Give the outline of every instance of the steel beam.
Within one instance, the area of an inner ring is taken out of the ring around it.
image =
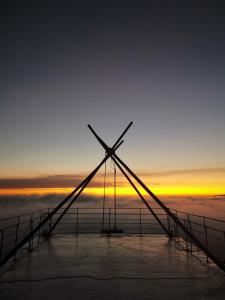
[[[155,201],[167,214],[167,215],[171,217],[176,224],[182,229],[184,233],[188,235],[190,239],[194,242],[196,246],[204,252],[217,266],[225,272],[225,265],[210,251],[203,245],[193,233],[189,231],[187,227],[180,221],[178,217],[173,214],[167,206],[163,204],[159,198],[141,181],[141,179],[123,162],[115,153],[111,154],[113,155],[112,157],[116,159],[116,161],[120,163],[127,171],[142,187]],[[110,151],[110,149],[105,143],[96,133],[93,129],[89,127],[96,137],[101,145],[103,146],[106,151]]]
[[[115,159],[125,168],[128,172],[143,188],[155,201],[173,220],[183,231],[184,233],[188,235],[198,248],[202,250],[216,265],[225,272],[225,265],[199,241],[197,237],[186,228],[179,219],[179,218],[174,215],[167,206],[162,203],[161,201],[136,175],[116,154],[114,154]]]
[[[84,184],[77,194],[76,194],[72,200],[60,215],[56,221],[53,225],[49,232],[50,235],[52,231],[53,231],[59,222],[62,218],[63,216],[73,204],[77,199],[82,192],[91,180],[96,174],[100,168],[106,161],[111,155],[111,153],[110,153],[105,156],[105,161],[102,163],[101,164],[94,174],[89,178],[87,178],[86,182]],[[120,146],[121,146],[124,141],[122,140],[112,149],[114,153]]]
[[[169,237],[172,237],[172,235],[161,221],[148,203],[138,189],[130,178],[125,171],[113,156],[112,155],[112,159],[116,165],[120,170],[125,177],[134,189],[138,195],[145,205],[149,210],[155,218],[157,222],[158,222]],[[88,126],[99,142],[103,147],[105,149],[106,153],[110,153],[110,149],[105,143],[97,134],[94,130],[89,124]],[[131,126],[132,125],[132,121],[129,125]]]
[[[13,257],[18,250],[31,239],[38,230],[44,225],[45,225],[48,220],[53,217],[54,214],[57,213],[60,208],[68,201],[80,190],[82,191],[94,176],[101,167],[107,160],[111,155],[112,154],[109,154],[105,156],[105,157],[93,171],[79,184],[66,198],[45,218],[33,229],[32,229],[28,235],[24,238],[0,261],[0,268],[12,257]],[[115,150],[121,145],[123,141],[119,143],[115,149]]]

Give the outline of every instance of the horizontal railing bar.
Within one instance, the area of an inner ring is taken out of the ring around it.
[[[102,227],[102,208],[71,208],[63,217],[61,222],[56,230],[55,234],[84,234],[99,233]],[[182,221],[186,222],[186,226],[190,226],[193,233],[199,236],[198,238],[206,248],[215,250],[219,258],[219,254],[220,249],[225,249],[221,244],[225,242],[224,238],[218,236],[223,233],[225,239],[225,231],[218,228],[215,228],[213,222],[225,222],[218,219],[192,214],[177,210],[171,209],[173,211],[177,212],[177,218]],[[165,234],[158,223],[154,220],[153,215],[149,212],[147,208],[117,208],[117,227],[123,229],[124,233],[141,235],[142,234]],[[0,219],[1,224],[7,221],[9,223],[11,219],[16,224],[8,225],[1,229],[3,233],[2,250],[3,255],[9,251],[10,251],[10,247],[21,241],[29,230],[31,225],[36,226],[42,218],[44,218],[51,213],[51,209],[48,208],[21,215],[3,219]],[[172,217],[163,211],[161,207],[157,208],[152,208],[153,210],[160,209],[161,211],[157,210],[156,216],[160,217],[160,221],[174,231],[175,237],[177,233]],[[38,237],[44,230],[48,231],[51,225],[62,212],[65,209],[62,207],[48,222],[45,227],[35,233],[33,237],[36,245],[39,239]],[[105,228],[108,229],[108,221],[111,220],[111,226],[113,231],[114,219],[113,215],[115,211],[113,208],[105,208]],[[182,231],[180,234],[180,238],[186,242],[188,246],[192,244]],[[13,236],[18,240],[13,240]],[[29,244],[28,240],[25,245]],[[215,230],[215,234],[211,232]],[[113,235],[113,232],[109,233]]]
[[[23,214],[10,217],[4,218],[0,218],[0,222],[9,220],[14,219],[16,218],[25,216],[34,214],[39,212],[43,212],[43,210],[38,210],[28,213]]]
[[[98,234],[105,235],[109,235],[104,233],[99,233],[99,231],[95,231],[97,230],[93,231],[88,231],[90,232],[84,231],[79,231],[78,235],[79,234],[85,234],[89,235],[91,234],[95,234],[100,235]],[[137,231],[133,233],[127,232],[127,234],[134,235],[142,236],[141,235],[140,233],[137,229]],[[166,234],[162,232],[164,231],[160,232],[156,232],[158,233],[152,232],[151,235],[164,235]],[[57,232],[57,231],[53,234],[56,235],[65,235],[65,233],[63,232]],[[73,235],[76,237],[76,234],[75,236],[74,231],[70,232],[67,233]],[[149,233],[142,233],[142,235],[149,235]],[[113,233],[109,233],[112,235],[113,235]]]
[[[89,225],[102,225],[102,222],[97,223],[89,222],[87,223],[79,223],[80,226]],[[139,225],[139,223],[128,223],[122,222],[124,223],[120,222],[122,223],[117,223],[117,226],[124,225]],[[160,227],[158,224],[152,223],[145,223],[141,224],[144,225],[141,227],[148,225],[155,225],[156,227],[157,229],[157,227],[161,228]],[[71,223],[61,223],[61,225],[71,225]],[[105,224],[105,226],[106,228],[108,224]],[[76,229],[76,224],[74,224],[74,225]],[[140,226],[137,226],[137,228],[140,228]]]
[[[218,231],[222,233],[224,233],[225,231],[219,230],[221,229],[214,228],[208,225],[204,225],[204,223],[202,224],[198,223],[194,221],[190,220],[190,223],[193,224],[206,228],[212,229]],[[180,220],[185,221],[186,221],[187,223],[188,219],[183,219],[185,218],[178,217]]]
[[[142,229],[148,230],[151,229],[157,229],[161,227],[158,227],[154,226],[148,227],[144,226]],[[140,230],[139,226],[135,227],[124,227],[121,229],[135,229]],[[73,229],[73,232],[77,230],[75,229],[77,228],[71,227],[62,228],[64,227],[60,228],[61,230],[65,229],[69,230],[67,229]],[[78,232],[80,232],[80,230],[87,230],[91,228],[89,227],[82,227],[84,228],[80,228]],[[95,226],[96,230],[100,228],[97,226]],[[86,224],[89,225],[93,225],[90,223]],[[105,226],[106,230],[108,226]],[[64,232],[65,235],[68,232]],[[98,225],[98,224],[92,224],[94,225]],[[94,228],[92,227],[91,227],[92,229]],[[99,224],[99,226],[100,225],[102,224]]]
[[[128,207],[130,208],[124,207],[117,207],[117,210],[144,210],[148,211],[149,210],[145,207],[136,207],[138,208],[132,207]],[[78,208],[79,212],[81,210],[97,210],[102,211],[102,208],[85,207],[75,207],[77,208],[72,207],[72,208],[69,209],[71,210],[75,210],[75,212]],[[105,210],[111,209],[115,209],[111,207],[106,207]],[[163,208],[157,207],[151,207],[154,209],[161,209]],[[54,209],[52,208],[48,208],[49,210]],[[63,210],[63,208],[60,208],[60,210]]]
[[[97,214],[102,215],[101,211],[100,213],[97,213],[93,212],[95,213],[87,212],[80,212],[79,210],[79,215],[95,215]],[[131,215],[135,215],[139,216],[140,215],[140,211],[139,213],[123,213],[117,212],[117,215],[126,215],[130,216]],[[141,213],[142,216],[152,216],[152,214],[150,213]],[[111,214],[115,211],[111,210],[110,214],[108,211],[103,214],[107,215]],[[76,215],[76,211],[75,213],[66,213],[66,215]],[[164,214],[157,214],[157,216],[162,215],[160,216],[164,216],[167,214],[162,213]],[[60,215],[60,213],[56,213],[55,215]]]
[[[99,231],[98,228],[95,228],[91,227],[89,228],[84,228],[76,232],[75,231],[72,227],[70,230],[72,231],[68,231],[66,234],[64,231],[60,230],[56,230],[54,233],[54,234],[58,234],[59,232],[64,235],[67,236],[67,234],[72,234],[76,236],[76,234],[78,234],[82,232],[87,232],[88,230],[88,233],[94,231],[99,234],[103,233]],[[144,231],[144,234],[148,235],[149,233],[152,234],[157,233],[162,234],[163,232],[163,230],[160,231],[160,230],[155,231],[154,229],[150,228],[146,228],[142,231]],[[139,228],[129,229],[131,228],[122,228],[126,230],[122,233],[127,233],[132,234],[131,230],[134,230],[132,231],[136,232],[140,233]]]
[[[205,226],[209,229],[212,230],[225,234],[225,231],[218,229],[208,226]]]
[[[191,216],[193,216],[203,218],[210,220],[212,220],[225,223],[225,220],[218,219],[205,216],[195,214],[189,213],[182,211],[170,208],[170,210],[180,213],[185,214]]]

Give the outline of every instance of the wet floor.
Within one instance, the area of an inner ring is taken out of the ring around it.
[[[10,299],[114,299],[118,296],[122,299],[177,299],[181,297],[185,299],[225,299],[225,276],[213,265],[207,266],[200,254],[195,253],[196,257],[177,249],[173,241],[168,240],[165,236],[145,236],[141,238],[137,236],[103,237],[96,235],[81,235],[77,237],[65,235],[57,235],[46,241],[30,255],[17,263],[14,268],[8,271],[1,277],[1,281],[7,281],[0,284],[0,295],[2,300]]]

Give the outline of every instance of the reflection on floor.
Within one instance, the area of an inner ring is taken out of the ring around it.
[[[145,236],[141,238],[137,236],[103,237],[96,235],[81,235],[77,237],[65,235],[57,235],[46,241],[30,255],[17,263],[14,268],[8,271],[2,276],[1,281],[7,281],[0,284],[0,292],[1,300],[19,299],[114,299],[118,296],[122,299],[174,299],[182,297],[182,299],[225,299],[225,277],[216,266],[211,265],[208,267],[197,258],[177,249],[173,242],[168,240],[165,236]]]

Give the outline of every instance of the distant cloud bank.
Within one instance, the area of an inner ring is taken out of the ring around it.
[[[9,189],[32,188],[67,188],[76,187],[86,176],[82,174],[78,174],[70,175],[64,174],[66,175],[54,175],[38,177],[26,178],[0,178],[0,189]],[[214,168],[196,169],[174,170],[170,170],[155,172],[142,172],[138,173],[139,176],[144,177],[151,179],[163,177],[177,176],[189,176],[193,175],[198,176],[204,176],[208,174],[211,175],[215,174],[219,175],[225,175],[225,167],[220,168]],[[98,174],[89,184],[90,187],[103,187],[103,178],[102,174]],[[119,180],[117,183],[122,185],[124,181],[121,175],[119,175]],[[111,187],[113,183],[108,179],[107,185]]]

